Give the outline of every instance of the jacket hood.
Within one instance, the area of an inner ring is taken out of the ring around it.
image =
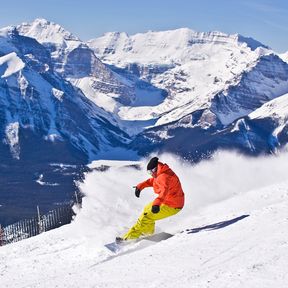
[[[170,167],[166,164],[164,164],[160,162],[158,162],[157,172],[157,176],[161,174],[170,169]]]

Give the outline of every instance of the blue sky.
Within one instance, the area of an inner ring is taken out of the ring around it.
[[[251,37],[271,47],[277,52],[288,52],[288,0],[173,0],[147,0],[143,1],[131,0],[48,0],[5,0],[0,3],[0,27],[28,22],[38,18],[44,18],[59,24],[83,40],[88,40],[100,36],[106,32],[117,31],[133,34],[150,30],[156,31],[187,27],[197,31],[206,32],[215,30],[231,34],[236,33]]]

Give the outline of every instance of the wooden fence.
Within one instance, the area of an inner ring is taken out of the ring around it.
[[[39,234],[43,232],[51,230],[70,223],[74,215],[75,215],[72,208],[73,204],[69,204],[60,206],[44,215],[40,215],[40,211],[37,205],[37,215],[33,218],[29,219],[25,219],[10,225],[1,228],[0,224],[0,246],[19,241]]]

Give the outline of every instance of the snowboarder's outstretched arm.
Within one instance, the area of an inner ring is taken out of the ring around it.
[[[149,187],[153,187],[154,178],[150,178],[145,181],[140,183],[136,186],[138,189],[143,190],[145,188]]]
[[[153,185],[154,180],[153,178],[149,178],[149,179],[145,181],[140,183],[136,186],[134,186],[135,190],[135,195],[138,199],[140,196],[140,194],[141,190],[142,190],[147,187],[152,187]]]

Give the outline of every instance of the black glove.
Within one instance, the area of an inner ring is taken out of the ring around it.
[[[139,188],[135,187],[135,195],[138,199],[140,196],[140,194],[141,190]]]
[[[160,210],[160,206],[156,205],[153,205],[151,210],[153,214],[154,213],[155,214],[159,212]]]

